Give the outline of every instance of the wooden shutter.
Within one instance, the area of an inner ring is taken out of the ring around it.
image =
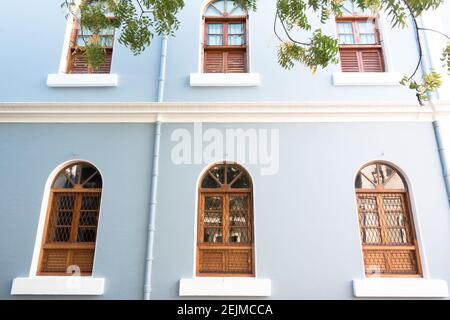
[[[243,50],[239,50],[235,51],[231,51],[227,53],[227,66],[226,71],[229,73],[245,73],[246,71],[246,52]]]
[[[362,48],[354,49],[349,49],[341,49],[340,52],[341,68],[342,72],[383,72],[384,68],[383,59],[381,49],[376,48],[374,49],[360,49]]]
[[[205,73],[223,73],[225,72],[224,67],[224,52],[218,51],[205,51],[205,69],[204,67]]]
[[[357,50],[342,49],[340,50],[340,54],[341,66],[342,72],[359,72],[360,70],[359,65],[358,54]]]
[[[362,68],[362,72],[382,72],[384,71],[381,50],[369,50],[365,49],[360,52],[361,56]]]
[[[86,57],[83,52],[71,50],[70,64],[69,73],[75,74],[94,73],[100,73],[104,74],[106,73],[110,73],[111,64],[112,60],[112,49],[107,48],[106,53],[105,62],[97,69],[92,68],[88,66],[88,62]]]

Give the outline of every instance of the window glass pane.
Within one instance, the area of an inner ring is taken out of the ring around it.
[[[208,34],[213,35],[218,35],[223,33],[223,25],[221,24],[208,24]]]
[[[109,36],[106,36],[101,38],[101,45],[107,47],[112,47],[113,45],[113,37]]]
[[[352,23],[350,22],[339,22],[338,24],[337,22],[338,32],[340,34],[353,34]]]
[[[77,38],[76,45],[79,46],[85,46],[88,42],[89,44],[90,38],[90,36],[78,36]]]
[[[231,187],[232,188],[251,188],[251,184],[249,180],[247,175],[246,174],[242,174],[233,184]]]
[[[53,188],[59,189],[68,188],[73,188],[73,185],[67,178],[64,174],[60,174],[56,179],[54,183]]]
[[[208,243],[219,243],[223,241],[222,232],[222,226],[223,204],[223,197],[219,196],[207,196],[204,200],[205,205],[203,219],[204,233],[203,242]]]
[[[241,35],[244,34],[244,24],[240,23],[242,24],[229,24],[228,27],[228,33],[231,34],[237,34]]]
[[[352,35],[344,35],[340,34],[339,37],[339,44],[355,44],[354,36]]]
[[[223,14],[226,10],[225,5],[225,1],[217,1],[213,3],[212,4],[211,6],[215,7],[217,10]]]
[[[205,16],[210,17],[221,16],[222,14],[221,12],[217,10],[214,6],[209,6],[205,13]]]
[[[231,35],[229,36],[228,37],[228,45],[243,45],[245,44],[243,36],[239,35]]]
[[[210,174],[211,174],[222,184],[226,183],[225,182],[225,166],[221,164],[213,167],[209,170]]]
[[[372,22],[358,22],[358,29],[359,33],[372,34],[375,32],[374,25]]]
[[[376,44],[376,39],[374,34],[360,34],[360,44]]]
[[[212,35],[208,36],[207,45],[216,46],[224,45],[223,44],[223,36],[215,36],[217,35],[211,36]]]
[[[374,185],[376,186],[378,183],[377,165],[373,164],[365,167],[361,170],[361,174],[366,178]]]
[[[393,177],[388,180],[384,186],[385,189],[405,189],[405,186],[401,177],[396,173]]]
[[[359,173],[355,181],[355,188],[364,189],[375,189],[375,185],[372,183],[364,176],[360,173]]]
[[[230,197],[229,208],[229,243],[249,243],[250,239],[248,230],[249,224],[249,219],[248,196],[234,196]]]
[[[228,1],[228,8],[227,10],[230,16],[242,16],[246,15],[245,11],[240,7],[233,2],[235,1]]]

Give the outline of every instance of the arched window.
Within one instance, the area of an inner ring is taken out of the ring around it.
[[[86,162],[81,162],[68,166],[59,172],[52,185],[49,203],[49,210],[46,223],[38,270],[38,275],[68,275],[75,274],[88,275],[92,274],[93,263],[97,231],[102,188],[102,177],[96,168]]]
[[[390,276],[408,275],[421,276],[421,269],[419,255],[407,187],[404,179],[394,167],[385,163],[378,162],[367,165],[359,171],[355,182],[360,228],[360,233],[362,242],[365,268],[365,272],[367,276],[385,275]]]
[[[197,275],[204,276],[217,276],[254,275],[253,207],[251,179],[246,170],[237,164],[225,163],[212,165],[200,180],[199,199],[197,256]]]
[[[247,63],[247,12],[243,11],[233,0],[223,0],[221,1],[214,1],[208,6],[204,14],[204,28],[203,57],[204,61],[203,68],[204,73],[244,73],[248,72]]]

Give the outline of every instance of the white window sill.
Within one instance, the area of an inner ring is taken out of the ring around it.
[[[402,78],[402,74],[395,72],[338,72],[332,74],[333,84],[336,86],[398,86]]]
[[[432,280],[420,278],[371,278],[373,279],[353,280],[353,288],[355,297],[381,297],[386,298],[390,297],[407,298],[444,298],[449,297],[449,293],[447,283],[445,280]]]
[[[96,278],[80,276],[36,276],[38,277],[20,278],[15,278],[13,281],[11,291],[11,295],[103,295],[104,291],[104,278]]]
[[[222,87],[234,86],[238,87],[251,86],[260,86],[260,77],[259,73],[190,73],[190,86],[198,86],[209,87],[213,86]]]
[[[47,78],[47,86],[52,87],[113,87],[118,85],[118,74],[64,74],[49,74]]]
[[[250,297],[271,296],[271,279],[242,278],[214,277],[198,277],[200,278],[184,279],[180,279],[179,292],[179,296],[219,296],[223,297],[227,296],[242,297]]]

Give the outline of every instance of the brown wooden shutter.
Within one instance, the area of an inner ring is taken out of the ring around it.
[[[357,50],[342,49],[340,50],[340,54],[341,66],[342,72],[358,72],[360,71],[359,67],[358,58],[358,54]]]
[[[224,52],[218,51],[205,51],[205,73],[223,73],[225,72],[224,67]]]
[[[381,52],[381,50],[369,50],[365,49],[367,50],[361,50],[361,54],[362,70],[364,72],[383,72],[383,62]]]
[[[90,68],[88,65],[87,59],[82,51],[78,51],[74,53],[73,49],[70,59],[70,66],[69,73],[75,74],[94,73],[100,73],[104,74],[106,73],[110,73],[111,64],[112,60],[112,49],[106,49],[106,53],[105,62],[97,69]]]
[[[341,49],[340,52],[341,68],[342,72],[383,72],[384,68],[383,59],[381,49],[360,49],[362,48],[354,49],[349,49]]]
[[[245,73],[246,71],[246,52],[243,50],[239,50],[237,51],[232,51],[228,52],[227,57],[227,66],[226,71],[229,73]]]

